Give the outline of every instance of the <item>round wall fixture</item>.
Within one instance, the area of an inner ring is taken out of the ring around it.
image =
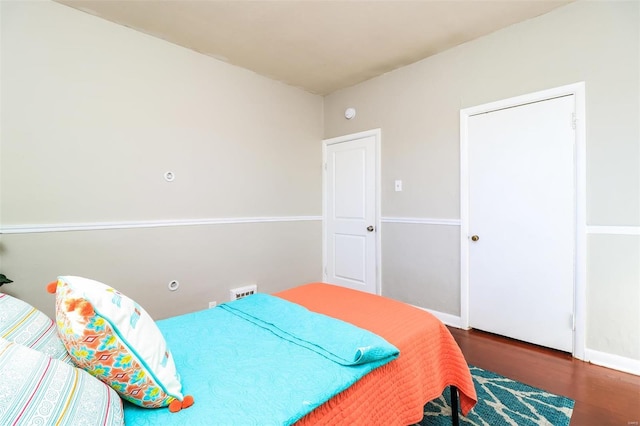
[[[179,287],[179,282],[176,280],[172,280],[168,285],[168,289],[171,291],[176,291]]]
[[[164,178],[167,182],[171,182],[175,179],[175,175],[173,172],[169,171],[168,171],[164,173]]]
[[[350,107],[346,109],[344,114],[346,119],[349,120],[353,119],[356,115],[356,111],[355,108]]]

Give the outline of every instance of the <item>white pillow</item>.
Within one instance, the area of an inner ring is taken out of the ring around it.
[[[56,321],[59,334],[74,363],[111,386],[125,399],[137,405],[149,408],[169,406],[171,411],[177,411],[192,404],[192,398],[183,398],[182,386],[171,354],[164,338],[153,320],[141,306],[120,292],[100,282],[80,277],[63,276],[58,278],[57,284],[47,290],[56,292]]]

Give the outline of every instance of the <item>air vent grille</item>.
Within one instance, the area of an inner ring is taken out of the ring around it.
[[[257,285],[247,285],[249,286],[245,286],[236,288],[230,290],[230,300],[235,300],[243,298],[251,295],[257,293]]]

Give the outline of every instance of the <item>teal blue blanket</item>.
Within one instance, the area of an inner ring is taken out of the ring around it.
[[[183,393],[194,395],[195,405],[172,415],[167,409],[146,409],[125,403],[125,425],[290,425],[338,393],[346,389],[370,371],[391,361],[399,355],[399,351],[384,339],[370,332],[333,318],[311,312],[305,308],[276,297],[263,294],[255,295],[214,308],[157,322],[173,354],[183,385]]]

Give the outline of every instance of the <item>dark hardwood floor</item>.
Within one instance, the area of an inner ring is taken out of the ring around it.
[[[453,336],[458,343],[468,363],[555,394],[564,395],[576,401],[571,422],[571,426],[606,426],[611,425],[640,426],[640,377],[576,360],[569,354],[525,343],[476,330],[467,331],[453,328],[449,328]]]

